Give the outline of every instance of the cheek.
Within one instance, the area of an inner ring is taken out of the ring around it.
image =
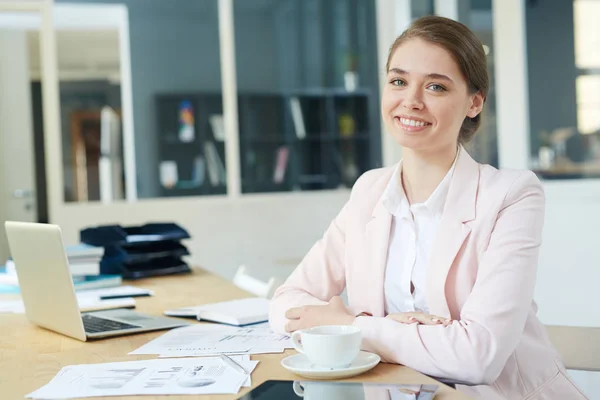
[[[381,103],[382,112],[384,115],[392,110],[398,106],[400,100],[399,96],[396,92],[389,90],[384,89],[382,96]]]
[[[464,118],[464,107],[461,101],[455,100],[448,101],[444,101],[443,104],[436,104],[437,113],[438,121],[443,121],[443,125],[450,126],[461,125]]]

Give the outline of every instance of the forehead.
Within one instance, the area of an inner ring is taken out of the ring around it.
[[[420,74],[425,75],[434,73],[446,75],[455,81],[463,79],[458,65],[450,53],[440,45],[434,44],[418,38],[414,38],[407,41],[397,47],[390,60],[390,69],[395,68],[401,69],[411,74]]]

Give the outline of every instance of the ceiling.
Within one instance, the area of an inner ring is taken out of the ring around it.
[[[56,31],[57,57],[59,80],[83,80],[106,79],[119,82],[120,74],[119,36],[117,30],[72,31]],[[39,32],[28,32],[30,67],[32,79],[37,80],[41,74]]]

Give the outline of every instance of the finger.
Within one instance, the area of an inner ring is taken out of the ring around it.
[[[433,315],[429,315],[432,319],[432,321],[438,321],[445,326],[447,326],[452,323],[452,320],[447,318],[442,317]]]
[[[298,319],[304,313],[305,309],[305,307],[296,307],[288,310],[287,311],[285,315],[286,318],[291,319]]]
[[[300,327],[301,321],[297,319],[295,320],[291,320],[286,324],[285,328],[288,333],[291,333],[300,329]]]
[[[420,324],[429,325],[437,325],[442,324],[443,318],[441,318],[437,316],[427,314],[419,313],[410,313],[410,316],[414,317]]]
[[[394,320],[398,322],[409,324],[412,323],[417,323],[418,321],[413,317],[406,313],[394,313],[386,316],[386,318]]]

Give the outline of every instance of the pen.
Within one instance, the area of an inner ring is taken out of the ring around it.
[[[226,364],[239,372],[240,372],[246,375],[250,375],[250,372],[245,369],[245,368],[230,357],[226,355],[221,353],[220,357],[225,363]]]

